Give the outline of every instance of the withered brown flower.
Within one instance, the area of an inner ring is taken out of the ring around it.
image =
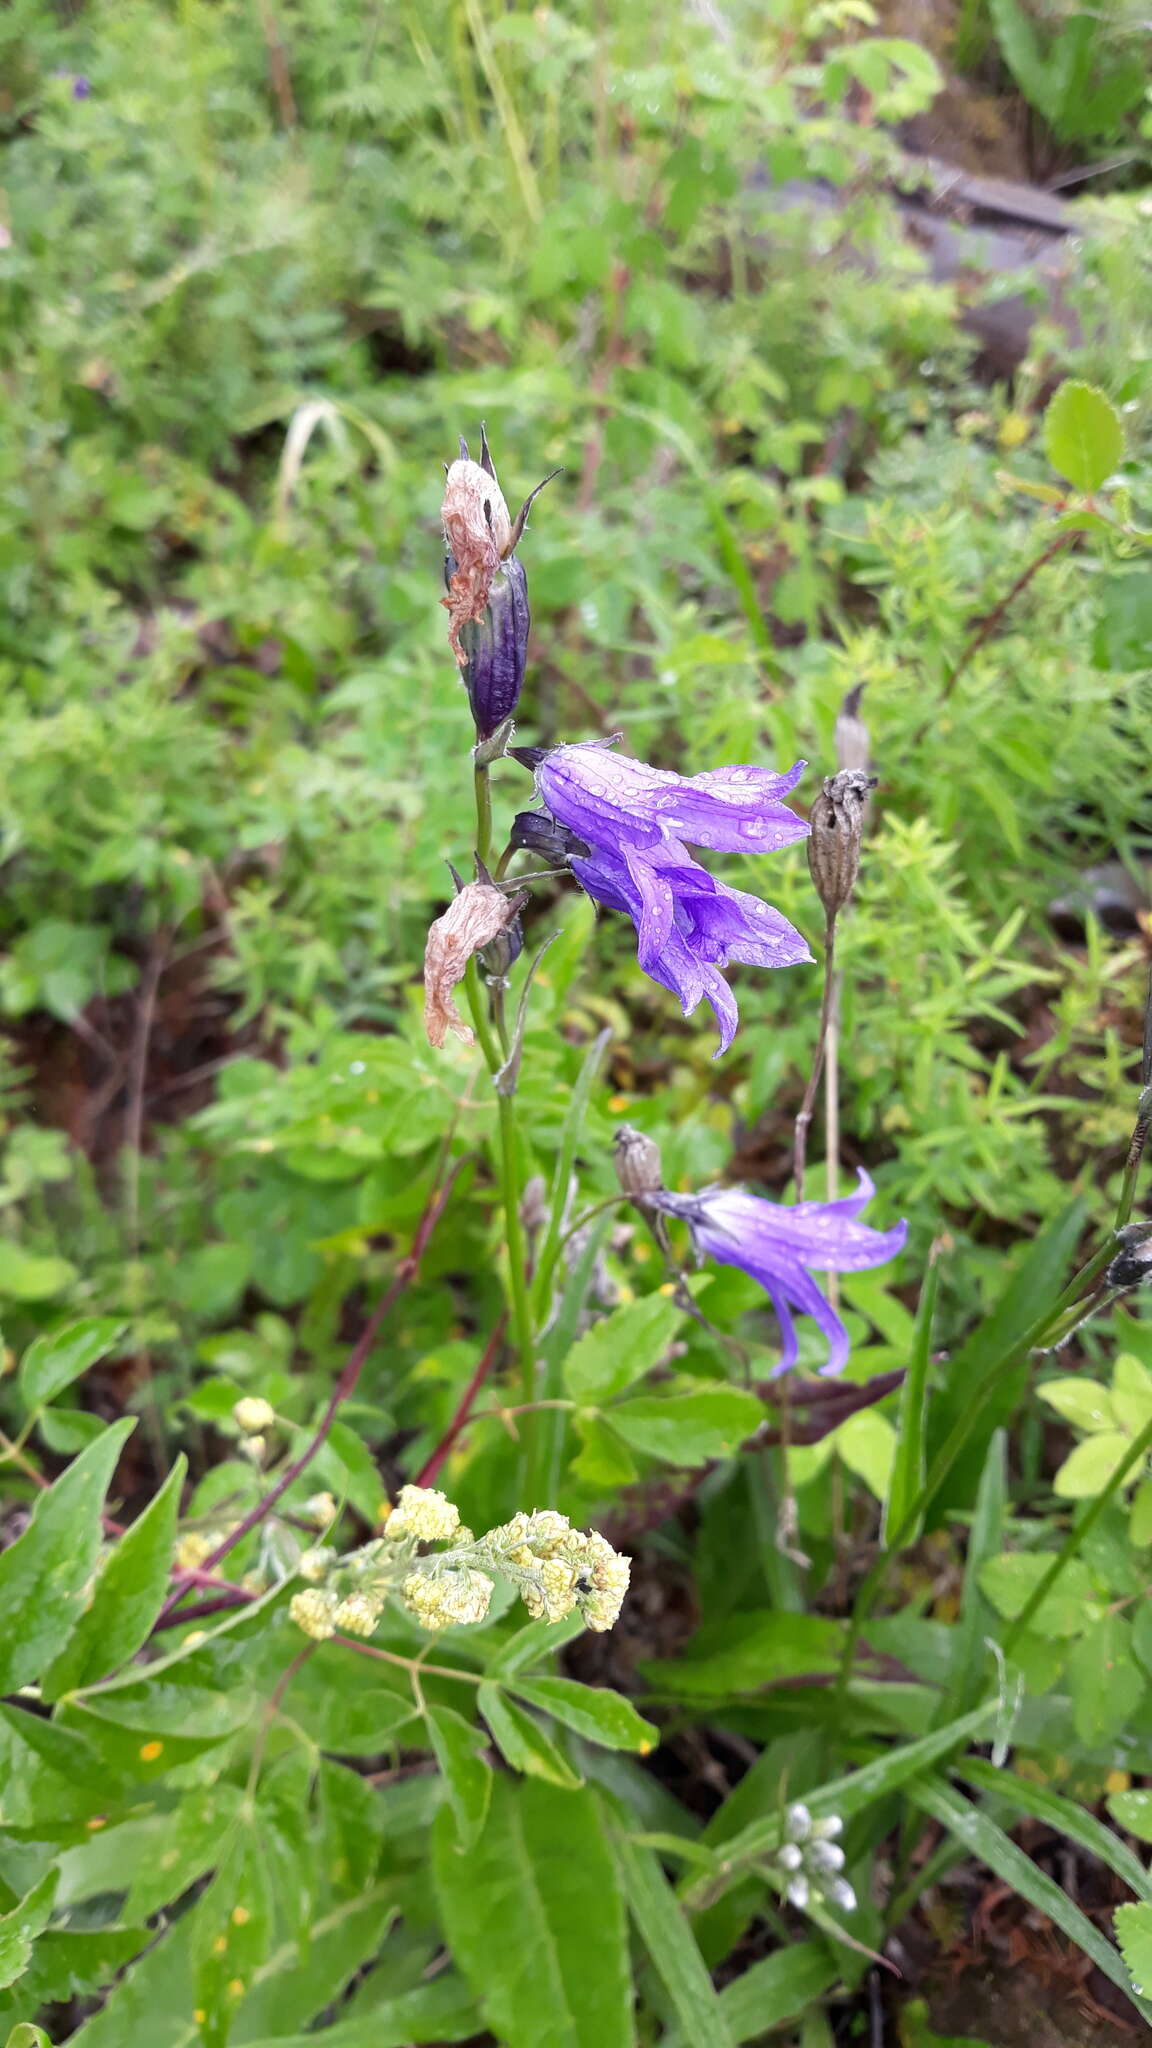
[[[474,1044],[474,1033],[455,1006],[453,991],[464,975],[470,958],[494,939],[515,916],[523,898],[510,898],[490,882],[474,882],[464,885],[447,910],[430,926],[424,961],[425,1023],[428,1039],[435,1048],[443,1045],[448,1029],[466,1045]]]
[[[460,457],[447,468],[442,514],[444,537],[448,555],[448,594],[442,601],[449,614],[449,640],[460,668],[467,668],[469,657],[460,640],[462,627],[483,621],[495,577],[518,544],[534,499],[558,471],[553,471],[530,494],[512,520],[498,482],[485,430],[481,429],[481,461],[470,460],[467,442],[460,437]],[[523,634],[526,639],[528,614],[522,572],[515,588],[523,615]]]

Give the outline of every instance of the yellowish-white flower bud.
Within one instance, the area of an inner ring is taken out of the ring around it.
[[[400,1490],[397,1502],[385,1525],[384,1534],[389,1542],[411,1539],[421,1542],[443,1541],[456,1535],[460,1526],[459,1510],[440,1491],[406,1484]]]
[[[304,1633],[316,1640],[325,1640],[336,1633],[335,1615],[340,1604],[336,1595],[329,1589],[311,1587],[293,1596],[289,1604],[290,1617]]]
[[[239,1447],[243,1455],[256,1465],[262,1464],[267,1451],[267,1439],[262,1435],[251,1435],[244,1438]]]
[[[524,1604],[533,1618],[552,1622],[559,1621],[569,1614],[576,1603],[576,1570],[557,1558],[547,1558],[538,1565],[538,1583],[530,1584],[523,1589]]]
[[[259,1397],[243,1397],[234,1404],[232,1413],[236,1424],[245,1435],[252,1436],[269,1429],[275,1424],[275,1411],[266,1399]]]
[[[335,1611],[334,1620],[337,1629],[355,1636],[366,1637],[373,1633],[383,1610],[383,1604],[364,1592],[353,1592],[341,1600]]]
[[[338,1511],[337,1502],[331,1493],[326,1491],[317,1493],[304,1502],[299,1511],[301,1518],[323,1532],[335,1521]]]
[[[200,1531],[188,1531],[180,1537],[175,1547],[174,1562],[178,1569],[185,1571],[199,1569],[215,1546],[215,1539]]]
[[[337,1552],[331,1546],[315,1546],[301,1553],[296,1569],[299,1576],[311,1584],[322,1582],[326,1577],[337,1560]]]
[[[405,1582],[402,1590],[404,1601],[426,1629],[436,1630],[456,1624],[474,1624],[485,1619],[493,1590],[492,1581],[476,1570],[465,1568],[436,1574],[413,1573]]]

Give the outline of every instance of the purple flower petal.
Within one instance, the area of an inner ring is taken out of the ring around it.
[[[657,769],[597,746],[585,744],[555,748],[537,767],[537,786],[552,814],[590,843],[617,848],[624,843],[653,845],[662,840],[681,839],[719,851],[774,851],[807,835],[808,825],[778,800],[794,786],[806,764],[798,763],[784,776],[751,765],[726,768],[688,777]]]

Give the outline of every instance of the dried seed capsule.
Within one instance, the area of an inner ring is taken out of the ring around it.
[[[869,791],[876,781],[859,770],[849,769],[827,779],[809,814],[810,834],[807,844],[808,861],[813,880],[828,917],[833,919],[850,900],[858,876],[864,814]]]
[[[621,1191],[633,1199],[641,1198],[664,1191],[660,1148],[653,1139],[631,1126],[620,1126],[614,1136],[614,1164]]]
[[[1152,1278],[1152,1224],[1141,1222],[1124,1226],[1116,1234],[1120,1249],[1106,1270],[1105,1281],[1109,1287],[1120,1288],[1134,1287]]]

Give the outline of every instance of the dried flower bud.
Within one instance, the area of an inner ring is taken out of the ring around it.
[[[808,861],[812,877],[829,919],[834,918],[851,899],[859,869],[864,810],[874,780],[858,770],[845,770],[825,780],[821,794],[816,798],[810,813],[810,834],[807,844]]]
[[[487,741],[516,709],[525,676],[530,619],[525,570],[517,557],[510,554],[492,578],[487,605],[480,617],[467,619],[460,630],[460,643],[464,653],[463,677],[479,741]],[[454,557],[449,557],[446,566],[450,590],[457,567]]]
[[[461,442],[462,457],[448,468],[442,514],[445,543],[453,561],[444,604],[449,613],[449,640],[461,669],[466,667],[469,659],[461,641],[461,630],[467,623],[481,621],[488,603],[491,587],[502,560],[512,549],[512,525],[506,503],[493,473],[467,457],[466,443]]]
[[[663,1181],[660,1149],[653,1139],[633,1127],[625,1125],[618,1128],[614,1136],[614,1165],[622,1192],[634,1200],[663,1191]]]
[[[453,1000],[452,992],[463,976],[470,958],[493,940],[515,916],[518,904],[490,883],[476,882],[464,886],[446,911],[429,929],[424,963],[425,1023],[428,1039],[434,1047],[442,1046],[449,1028],[466,1046],[474,1043],[474,1034],[461,1016]]]
[[[523,928],[519,910],[512,903],[513,914],[507,923],[491,942],[481,950],[480,956],[486,978],[493,982],[503,982],[512,966],[519,957],[523,949]]]
[[[269,1429],[275,1423],[275,1411],[267,1401],[260,1397],[243,1397],[234,1404],[232,1412],[234,1420],[243,1433],[250,1436]]]
[[[1105,1271],[1105,1282],[1111,1288],[1128,1288],[1136,1286],[1152,1278],[1152,1222],[1139,1222],[1125,1226],[1116,1232],[1116,1238],[1121,1248]]]
[[[571,855],[584,856],[590,852],[587,844],[565,826],[558,824],[547,810],[523,812],[515,816],[511,831],[511,843],[514,848],[535,853],[557,867],[564,867]],[[513,750],[516,758],[528,750]]]
[[[859,714],[860,703],[866,684],[858,684],[845,695],[834,727],[834,746],[838,771],[868,772],[870,764],[870,737],[868,728]]]

